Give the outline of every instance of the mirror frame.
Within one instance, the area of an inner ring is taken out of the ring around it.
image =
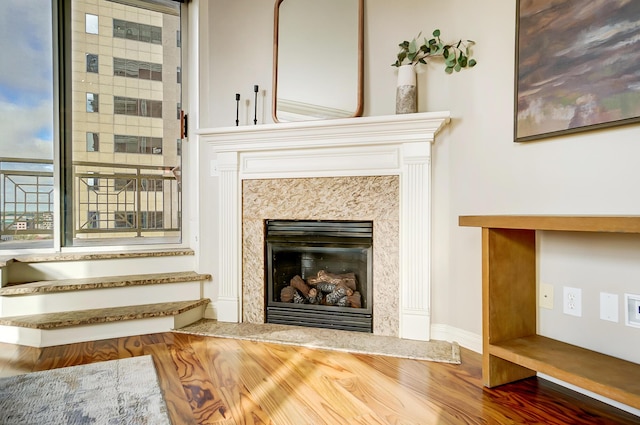
[[[356,109],[353,115],[347,118],[358,117],[362,115],[363,107],[364,63],[364,0],[357,0],[358,4],[358,38],[357,42],[358,56],[357,83],[356,102]],[[272,88],[273,92],[272,101],[272,118],[275,123],[279,122],[277,115],[277,91],[278,69],[278,52],[279,30],[279,7],[284,0],[276,0],[274,14],[274,29],[273,52],[273,79]],[[310,120],[301,120],[295,122],[312,121]],[[318,122],[324,119],[317,119]],[[332,118],[323,118],[327,120]]]

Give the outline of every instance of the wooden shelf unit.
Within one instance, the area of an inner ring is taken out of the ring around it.
[[[459,226],[482,227],[483,367],[483,381],[485,386],[492,387],[533,376],[539,372],[635,408],[640,408],[640,365],[552,339],[537,335],[536,274],[536,231],[568,231],[591,232],[640,233],[640,216],[538,216],[495,215],[491,216],[459,216]]]

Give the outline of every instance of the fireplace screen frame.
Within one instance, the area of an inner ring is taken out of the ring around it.
[[[265,323],[273,323],[364,332],[373,333],[373,221],[321,220],[265,220]],[[348,270],[326,270],[333,273],[350,272],[356,273],[358,284],[357,289],[361,294],[362,308],[297,303],[287,303],[279,301],[278,288],[297,274],[304,278],[305,260],[316,256],[321,265],[325,256],[339,256],[342,252],[346,267],[353,266]],[[285,276],[279,276],[275,283],[277,271],[273,271],[273,262],[276,255],[300,255],[300,266],[296,272],[284,272]]]

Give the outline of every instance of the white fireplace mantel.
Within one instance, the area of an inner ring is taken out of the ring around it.
[[[242,181],[246,179],[296,178],[398,175],[400,183],[400,231],[399,242],[400,264],[399,337],[427,341],[430,336],[430,239],[431,207],[430,203],[431,163],[431,147],[436,135],[450,120],[449,112],[437,112],[354,118],[331,120],[206,129],[196,131],[200,146],[210,160],[210,171],[218,187],[211,191],[217,198],[218,239],[216,280],[219,287],[218,296],[213,300],[215,316],[219,321],[238,322],[242,320],[242,284],[241,219]]]

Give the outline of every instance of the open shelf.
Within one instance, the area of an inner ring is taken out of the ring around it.
[[[640,216],[535,216],[502,215],[498,216],[460,216],[459,226],[482,227],[483,362],[483,381],[485,386],[492,387],[532,376],[539,372],[635,408],[640,408],[640,365],[542,336],[536,334],[537,315],[536,296],[536,230],[560,231],[640,233]]]
[[[540,372],[558,379],[631,406],[640,406],[640,379],[632,379],[632,376],[638,377],[638,365],[633,363],[576,346],[538,335],[519,338],[496,344],[491,344],[489,350],[490,354],[519,365]]]

